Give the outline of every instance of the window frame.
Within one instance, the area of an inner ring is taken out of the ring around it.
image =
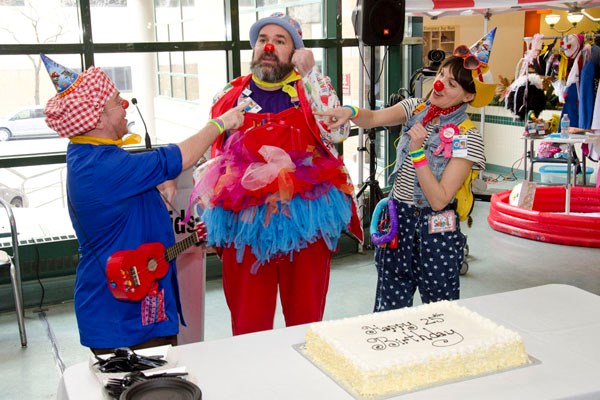
[[[95,0],[77,0],[82,28],[82,43],[54,44],[50,43],[40,44],[0,44],[0,54],[13,55],[44,53],[49,55],[56,54],[80,54],[83,68],[94,65],[94,55],[105,53],[144,53],[153,52],[157,54],[166,52],[209,51],[220,50],[226,52],[227,64],[227,79],[231,80],[242,74],[240,56],[240,51],[251,49],[248,40],[240,40],[239,23],[239,0],[224,0],[225,20],[228,27],[227,39],[223,41],[197,42],[170,42],[96,43],[92,40],[91,7]],[[330,77],[335,90],[341,93],[342,83],[342,47],[359,47],[358,38],[343,38],[339,11],[342,7],[341,0],[322,0],[323,28],[326,33],[326,38],[304,40],[306,48],[323,48],[324,73]],[[393,93],[399,88],[402,74],[402,46],[389,46],[388,50],[390,54],[387,58],[385,68],[387,76],[386,82],[387,86],[382,93]],[[30,165],[41,165],[65,162],[66,153],[8,157],[0,157],[0,168],[6,168]],[[296,6],[313,0],[290,2],[287,7]],[[273,6],[255,8],[256,13]],[[418,52],[420,46],[410,46]],[[418,25],[420,18],[412,18]],[[352,129],[352,135],[356,134],[358,130]],[[411,70],[418,68],[411,64]],[[418,60],[418,55],[411,58]]]

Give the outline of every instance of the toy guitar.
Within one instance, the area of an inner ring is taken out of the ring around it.
[[[108,260],[106,270],[109,288],[114,297],[119,300],[137,301],[143,299],[154,285],[157,280],[165,276],[169,267],[169,262],[190,247],[199,245],[205,241],[206,235],[206,230],[203,224],[199,224],[194,233],[166,249],[162,243],[157,242],[141,244],[136,250],[124,250],[115,252]]]

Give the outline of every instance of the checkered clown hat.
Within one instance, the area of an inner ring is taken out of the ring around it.
[[[55,62],[43,54],[40,55],[58,93],[48,101],[45,108],[46,122],[48,126],[57,132],[62,137],[67,138],[80,135],[91,130],[96,127],[102,111],[111,95],[117,90],[114,84],[106,74],[99,68],[91,67],[80,74]]]
[[[256,42],[261,29],[265,26],[271,24],[275,24],[287,30],[293,40],[296,49],[304,48],[304,44],[302,38],[302,30],[300,24],[294,19],[280,12],[276,12],[269,16],[258,20],[251,26],[249,35],[251,47],[254,48]]]

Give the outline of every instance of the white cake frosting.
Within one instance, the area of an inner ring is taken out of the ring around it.
[[[443,301],[425,305],[337,320],[314,323],[309,326],[306,337],[306,355],[339,382],[360,396],[369,397],[399,393],[470,376],[493,372],[526,364],[529,360],[521,338],[517,333],[499,325],[453,302]]]

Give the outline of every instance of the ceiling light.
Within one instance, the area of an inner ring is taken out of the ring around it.
[[[578,11],[568,12],[567,17],[568,21],[573,25],[567,29],[563,30],[558,29],[554,26],[560,21],[561,17],[559,14],[549,14],[545,15],[544,20],[548,24],[550,28],[560,33],[565,33],[576,27],[577,23],[578,23],[583,19],[584,15],[582,12]]]
[[[547,14],[544,18],[546,23],[552,28],[553,28],[555,24],[559,22],[561,17],[557,14]]]
[[[584,16],[581,12],[569,12],[567,16],[568,21],[574,26],[582,20]]]

